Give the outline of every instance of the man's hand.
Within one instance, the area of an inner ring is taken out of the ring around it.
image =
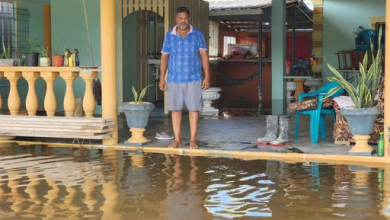
[[[202,83],[202,89],[205,90],[209,89],[210,87],[210,79],[206,78],[205,78]]]
[[[165,78],[160,78],[159,84],[159,88],[161,91],[165,91],[166,89],[166,85]]]

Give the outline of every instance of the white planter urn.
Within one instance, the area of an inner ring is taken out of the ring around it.
[[[321,78],[313,78],[309,79],[306,79],[306,83],[305,81],[304,85],[310,87],[310,92],[312,92],[316,91],[319,87],[321,87],[323,83],[323,79]]]
[[[292,91],[296,90],[296,83],[293,81],[287,81],[286,84],[286,106],[293,101],[294,101],[294,97],[295,96],[291,95]],[[287,109],[286,111],[289,113],[293,113],[295,111],[293,111],[288,108]]]
[[[210,88],[202,91],[202,108],[200,112],[200,115],[206,116],[210,116],[215,115],[219,113],[219,110],[210,105],[212,104],[212,101],[217,100],[220,96],[219,92],[221,91],[221,88],[217,87],[212,87]]]

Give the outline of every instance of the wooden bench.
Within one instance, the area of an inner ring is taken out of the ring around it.
[[[81,139],[104,139],[112,137],[108,132],[111,132],[115,123],[113,119],[101,118],[70,117],[58,117],[36,116],[22,116],[0,115],[0,136],[23,137],[37,137],[58,138]]]

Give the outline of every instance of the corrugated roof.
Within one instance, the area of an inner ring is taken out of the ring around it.
[[[266,7],[271,6],[272,2],[272,0],[204,0],[209,2],[209,6],[210,10],[221,10],[226,9],[253,8]],[[299,0],[286,0],[287,5],[289,3],[296,2]]]

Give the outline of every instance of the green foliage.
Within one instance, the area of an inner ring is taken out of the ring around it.
[[[54,49],[54,55],[56,56],[60,55],[59,52],[59,46],[56,46]]]
[[[26,42],[25,53],[39,53],[39,50],[40,46],[34,42],[37,40],[34,38],[26,38]]]
[[[153,85],[149,85],[139,91],[137,92],[134,87],[133,85],[132,90],[132,91],[134,98],[134,102],[138,103],[142,102],[143,99],[146,94],[147,90],[150,86],[151,86]]]
[[[332,95],[341,87],[345,89],[348,94],[351,98],[356,108],[370,108],[375,106],[374,98],[377,92],[378,86],[382,79],[383,75],[383,58],[381,42],[382,34],[382,29],[380,29],[378,39],[378,50],[376,56],[374,54],[373,49],[373,44],[371,41],[371,51],[366,52],[362,62],[359,63],[359,73],[357,73],[355,77],[357,82],[355,86],[346,80],[344,78],[335,68],[328,63],[327,64],[328,67],[335,76],[331,77],[328,77],[328,80],[337,82],[341,85],[331,90],[327,96],[328,97]],[[370,56],[371,64],[368,68],[368,57]]]
[[[7,48],[6,49],[4,42],[2,44],[3,49],[3,53],[0,55],[0,59],[9,59],[13,58],[11,56],[11,51],[10,46],[9,44]]]
[[[45,48],[43,45],[40,49],[40,53],[41,57],[48,57],[48,48]]]

